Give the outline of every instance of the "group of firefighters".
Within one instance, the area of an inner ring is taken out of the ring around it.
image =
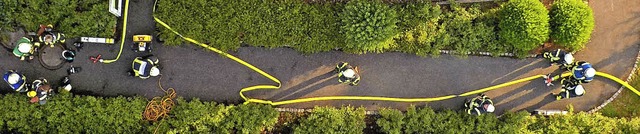
[[[548,86],[551,86],[555,80],[559,80],[562,86],[561,93],[553,94],[556,100],[566,99],[571,98],[579,97],[584,95],[586,91],[582,84],[591,82],[595,78],[596,71],[590,63],[583,61],[574,62],[574,58],[572,54],[563,50],[560,49],[552,51],[543,53],[543,57],[551,62],[551,65],[556,64],[560,66],[560,69],[568,71],[572,74],[563,78],[561,74],[553,76],[550,74],[543,76],[545,84]],[[492,113],[495,109],[493,102],[490,98],[483,94],[482,94],[474,98],[470,99],[465,102],[465,110],[468,114],[479,115],[485,113]]]
[[[12,90],[22,93],[26,93],[32,103],[46,104],[46,99],[57,92],[70,92],[72,88],[70,81],[69,76],[64,77],[61,82],[61,86],[56,88],[52,88],[52,85],[45,78],[40,78],[30,83],[27,82],[27,77],[22,73],[14,70],[6,71],[3,76],[4,81],[9,85]],[[59,44],[63,46],[66,40],[64,34],[54,30],[52,25],[41,25],[36,37],[23,37],[18,40],[15,47],[11,51],[14,55],[22,60],[28,59],[29,60],[33,59],[39,48],[42,44],[52,47]],[[158,64],[159,60],[154,55],[148,55],[150,56],[137,57],[133,60],[131,70],[127,73],[131,76],[138,77],[142,79],[146,79],[153,76],[160,76],[160,70]],[[73,62],[75,55],[75,51],[67,50],[65,49],[62,54],[62,58],[68,62]],[[72,67],[68,71],[69,75],[80,71],[80,67]],[[58,89],[57,91],[52,89]]]

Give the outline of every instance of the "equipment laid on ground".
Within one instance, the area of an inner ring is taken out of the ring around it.
[[[85,43],[97,43],[108,44],[112,44],[114,43],[114,39],[110,38],[106,38],[90,37],[81,37],[80,40],[80,42]]]
[[[138,52],[144,52],[146,51],[151,52],[152,46],[151,48],[152,36],[150,35],[134,35],[133,38],[134,43],[133,48],[132,46],[133,51]]]
[[[92,63],[101,62],[103,61],[101,57],[101,54],[97,55],[95,58],[94,56],[90,56],[90,60],[94,62]]]
[[[533,110],[535,111],[531,113],[533,114],[541,115],[545,116],[558,115],[564,115],[568,114],[568,111],[560,110],[547,110],[535,109],[537,110]]]

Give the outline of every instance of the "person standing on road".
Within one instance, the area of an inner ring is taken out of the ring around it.
[[[142,79],[146,79],[153,76],[157,76],[160,75],[160,71],[158,67],[158,64],[159,60],[153,56],[148,56],[144,57],[136,57],[133,62],[132,65],[132,69],[133,70],[129,71],[129,75],[132,76],[138,77]]]
[[[18,72],[13,70],[9,70],[4,74],[3,78],[9,85],[14,91],[19,92],[27,92],[28,90],[29,89],[25,86],[26,84],[26,77],[22,74]]]
[[[360,77],[356,70],[357,70],[357,66],[355,69],[346,62],[340,62],[336,67],[335,71],[338,73],[338,82],[348,84],[352,86],[357,86],[360,80]]]
[[[483,94],[480,95],[465,102],[465,110],[468,114],[475,115],[480,115],[486,113],[491,113],[495,111],[494,103],[493,102],[490,98]]]

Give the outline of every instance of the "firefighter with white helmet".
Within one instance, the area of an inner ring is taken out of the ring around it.
[[[569,78],[577,80],[580,84],[584,83],[588,83],[592,81],[596,75],[596,71],[591,64],[585,61],[580,61],[578,62],[574,62],[573,64],[569,65],[570,69],[572,75],[567,77]],[[551,82],[560,78],[561,75],[558,75],[551,77],[550,74],[543,77],[547,86],[553,85]]]
[[[579,82],[574,79],[564,79],[560,82],[562,83],[562,88],[561,92],[555,95],[557,100],[572,98],[583,96],[585,93],[586,92],[584,88]]]
[[[359,81],[360,81],[360,77],[356,70],[346,62],[340,62],[336,67],[336,69],[335,69],[338,74],[338,82],[343,83],[350,84],[348,85],[354,86],[358,85]]]
[[[133,62],[132,65],[132,71],[129,72],[130,75],[144,79],[160,75],[160,69],[158,68],[158,64],[159,60],[153,56],[148,56],[144,57],[136,57]]]
[[[573,55],[569,52],[559,49],[556,50],[548,52],[544,52],[543,56],[544,58],[549,60],[552,64],[555,63],[561,66],[561,67],[565,67],[573,63],[574,59]]]
[[[475,115],[480,115],[486,113],[491,113],[495,111],[495,107],[493,102],[490,98],[483,94],[480,95],[465,102],[465,110],[468,114]]]
[[[39,46],[39,43],[32,43],[32,42],[29,38],[25,37],[23,37],[17,41],[16,44],[17,44],[15,48],[13,50],[13,54],[18,57],[21,59],[19,60],[24,60],[28,57],[30,60],[34,58],[33,56],[35,49],[35,47]]]
[[[26,77],[22,74],[18,72],[13,70],[9,70],[4,74],[3,78],[9,85],[12,89],[18,92],[27,92],[28,90],[29,89],[25,86],[26,84]]]

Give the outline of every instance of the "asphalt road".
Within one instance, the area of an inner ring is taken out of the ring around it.
[[[341,95],[403,97],[434,97],[462,93],[530,76],[551,73],[557,70],[557,66],[551,66],[542,59],[531,58],[527,59],[500,58],[471,56],[467,58],[445,55],[435,58],[392,52],[381,54],[354,55],[335,51],[307,55],[303,55],[291,49],[285,48],[272,49],[252,47],[243,47],[232,54],[264,70],[282,81],[283,87],[278,90],[269,90],[246,92],[247,96],[277,101],[308,97]],[[125,48],[119,60],[110,64],[92,63],[88,57],[102,54],[105,59],[116,58],[120,45],[88,44],[78,53],[76,61],[56,70],[46,70],[36,61],[29,62],[20,61],[8,51],[0,51],[0,71],[15,69],[25,73],[29,79],[44,77],[52,81],[57,81],[64,76],[69,65],[82,67],[82,72],[71,75],[74,92],[86,94],[109,96],[123,95],[127,96],[140,95],[148,98],[163,95],[157,86],[158,77],[145,80],[126,76],[126,71],[130,69],[132,60],[137,56],[143,56],[149,53],[136,53],[130,50],[132,34],[152,34],[156,26],[151,16],[153,0],[139,0],[131,3]],[[159,57],[163,76],[162,82],[164,87],[174,87],[178,95],[187,98],[198,98],[202,100],[232,103],[243,102],[238,93],[241,88],[262,84],[275,84],[266,78],[231,60],[203,48],[187,44],[175,47],[154,42],[153,54]],[[640,3],[633,0],[612,0],[610,1],[592,1],[589,5],[595,10],[596,26],[591,41],[584,50],[576,54],[577,60],[585,60],[593,63],[597,70],[611,74],[624,80],[629,75],[638,52],[640,20]],[[497,112],[542,109],[565,109],[568,104],[572,104],[575,110],[582,111],[588,110],[600,104],[613,95],[620,85],[603,78],[597,78],[593,82],[586,84],[587,92],[584,97],[557,101],[549,94],[560,91],[560,86],[546,87],[541,79],[511,86],[487,92],[497,105]],[[335,106],[348,105],[365,107],[372,110],[382,107],[390,107],[404,109],[411,104],[421,106],[427,105],[437,109],[461,109],[464,97],[442,101],[425,103],[406,103],[371,101],[324,101],[278,106],[282,107],[309,108],[328,105]],[[362,80],[359,86],[340,85],[331,70],[339,61],[345,61],[360,67]],[[9,86],[0,86],[6,92]]]

